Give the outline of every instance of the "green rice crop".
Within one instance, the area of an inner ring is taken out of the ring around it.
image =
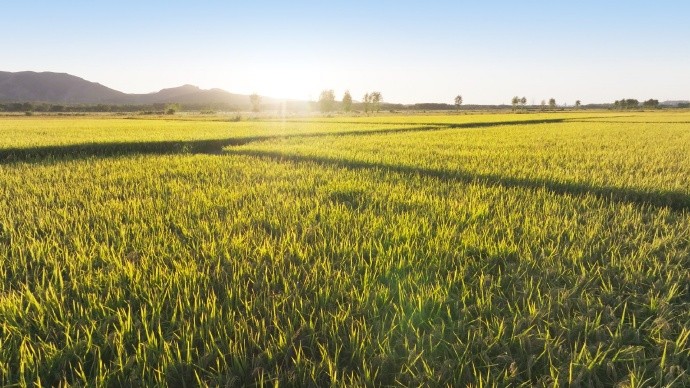
[[[690,124],[651,113],[635,113],[639,122],[619,123],[570,114],[536,115],[520,124],[510,115],[494,115],[471,122],[472,115],[429,117],[427,123],[377,117],[378,124],[338,122],[338,118],[291,123],[29,118],[0,120],[0,300],[0,385],[82,386],[325,385],[478,386],[681,386],[690,384],[690,190]],[[184,142],[243,138],[211,153],[180,149],[158,152],[171,141]]]
[[[298,159],[318,160],[325,163],[372,166],[452,177],[522,186],[542,187],[565,190],[612,194],[628,194],[632,197],[646,193],[651,201],[666,201],[668,205],[690,206],[690,173],[690,124],[638,124],[599,122],[557,123],[450,129],[430,131],[420,130],[410,133],[393,133],[364,136],[326,136],[308,139],[300,138],[285,138],[272,141],[256,142],[231,149],[230,152],[259,156],[266,155]]]
[[[365,123],[431,124],[449,125],[456,124],[473,124],[497,122],[518,123],[541,121],[568,121],[572,122],[583,121],[636,122],[643,123],[690,122],[690,111],[661,111],[584,111],[580,112],[568,111],[559,112],[507,113],[500,114],[475,112],[470,114],[460,111],[450,115],[427,114],[423,115],[411,115],[405,114],[372,116],[338,117],[290,118],[286,121],[301,122],[346,123],[360,124]]]
[[[16,148],[29,148],[87,144],[129,143],[134,146],[138,143],[168,142],[172,141],[187,142],[209,140],[250,139],[305,134],[331,133],[402,128],[408,128],[413,125],[402,123],[390,124],[386,123],[353,125],[344,126],[339,123],[314,123],[307,125],[297,122],[280,121],[276,122],[228,122],[212,120],[174,120],[152,119],[102,118],[87,117],[78,119],[70,118],[41,117],[6,117],[0,119],[0,152]]]

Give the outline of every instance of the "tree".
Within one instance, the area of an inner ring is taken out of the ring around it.
[[[457,110],[460,110],[459,109],[463,102],[463,99],[461,95],[457,95],[454,100],[455,104]]]
[[[26,102],[19,105],[21,106],[20,110],[22,110],[26,112],[32,112],[35,110],[35,106],[31,103],[30,102]]]
[[[343,106],[343,110],[346,112],[350,112],[352,108],[352,98],[350,93],[349,90],[346,90],[343,96],[342,102]]]
[[[382,96],[380,92],[376,91],[370,93],[370,97],[373,111],[379,112],[380,108],[380,103],[382,100]]]
[[[659,105],[659,101],[655,99],[650,99],[648,100],[643,102],[643,106],[647,108],[658,109]]]
[[[550,98],[549,101],[549,108],[551,109],[555,109],[557,104],[555,98]]]
[[[541,100],[541,109],[542,111],[545,110],[546,105],[546,101],[545,100]]]
[[[521,105],[523,110],[525,109],[527,101],[526,97],[523,96],[520,100],[520,105]]]
[[[363,109],[365,113],[368,113],[370,107],[371,101],[371,97],[369,93],[366,93],[363,98]]]
[[[514,96],[511,101],[512,106],[512,110],[515,111],[517,107],[520,102],[520,98],[518,96]]]
[[[622,110],[627,109],[634,109],[638,108],[640,103],[637,99],[623,99],[619,100],[614,101],[614,107]]]
[[[639,106],[639,101],[636,99],[627,99],[625,103],[627,108],[630,109],[638,108]]]
[[[261,96],[255,93],[254,93],[248,98],[250,98],[250,102],[252,106],[252,110],[255,112],[259,112],[261,107]]]
[[[575,105],[575,107],[579,109],[581,106],[581,102],[580,100],[576,100]]]
[[[319,104],[321,112],[324,113],[331,112],[335,104],[335,95],[332,89],[323,90],[320,95],[319,100]]]
[[[174,115],[180,108],[178,104],[169,104],[166,108],[166,114],[169,115]]]

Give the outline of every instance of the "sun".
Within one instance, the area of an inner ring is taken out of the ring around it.
[[[248,76],[242,78],[243,89],[250,91],[250,93],[257,93],[263,96],[280,99],[307,100],[315,98],[322,89],[328,86],[317,67],[308,65],[286,64],[278,64],[271,66],[259,66],[249,69]]]

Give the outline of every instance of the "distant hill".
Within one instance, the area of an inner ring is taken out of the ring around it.
[[[42,102],[59,103],[102,103],[113,104],[126,103],[131,100],[129,95],[93,82],[88,81],[70,74],[45,72],[40,73],[28,72],[0,72],[0,101]]]
[[[206,90],[192,85],[186,85],[170,88],[147,94],[129,94],[65,73],[24,71],[24,72],[0,72],[0,103],[42,103],[60,105],[95,105],[99,104],[135,106],[175,103],[182,104],[189,109],[226,109],[249,110],[251,107],[248,95],[238,94],[215,88]],[[267,110],[310,111],[317,108],[314,102],[278,99],[262,96],[262,109]],[[385,102],[380,106],[384,110],[455,110],[455,105],[441,103],[395,104]],[[463,109],[506,109],[510,106],[488,105],[464,105]],[[660,105],[670,107],[690,105],[690,101],[677,100],[679,101],[664,101]],[[590,108],[607,108],[609,104],[587,105]],[[363,109],[357,102],[354,109]]]
[[[235,94],[219,89],[215,89],[205,90],[193,85],[184,85],[179,87],[163,89],[156,93],[144,94],[133,94],[129,95],[132,103],[144,104],[165,103],[204,104],[222,103],[245,107],[249,107],[249,95]]]
[[[88,81],[76,76],[64,73],[25,71],[27,72],[0,72],[0,102],[36,102],[58,104],[125,104],[132,105],[147,104],[176,103],[196,105],[213,104],[221,104],[246,109],[250,109],[249,95],[235,94],[219,89],[204,90],[192,85],[184,85],[179,87],[164,89],[154,93],[144,94],[128,94],[109,88],[98,83]],[[270,106],[277,105],[281,100],[268,97],[262,97],[262,105]],[[291,101],[291,104],[305,104],[307,102]]]
[[[664,101],[660,103],[660,105],[667,106],[675,106],[687,104],[690,104],[690,101],[684,100],[671,100],[667,101]]]

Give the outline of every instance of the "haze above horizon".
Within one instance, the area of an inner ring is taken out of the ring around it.
[[[512,95],[525,96],[531,104],[553,97],[560,103],[597,103],[623,98],[677,100],[690,98],[690,75],[686,69],[690,59],[690,25],[686,21],[690,5],[664,0],[656,2],[627,1],[597,2],[494,1],[490,2],[441,1],[418,3],[403,1],[360,2],[262,1],[235,3],[212,1],[194,4],[175,1],[123,2],[46,1],[14,2],[3,5],[5,17],[0,30],[6,40],[0,71],[64,71],[127,93],[146,93],[190,83],[205,88],[220,88],[236,93],[300,99],[316,99],[322,89],[334,89],[338,100],[348,88],[356,99],[373,90],[381,91],[385,101],[405,103],[424,102],[452,102],[454,96],[461,93],[466,104],[508,104]]]

